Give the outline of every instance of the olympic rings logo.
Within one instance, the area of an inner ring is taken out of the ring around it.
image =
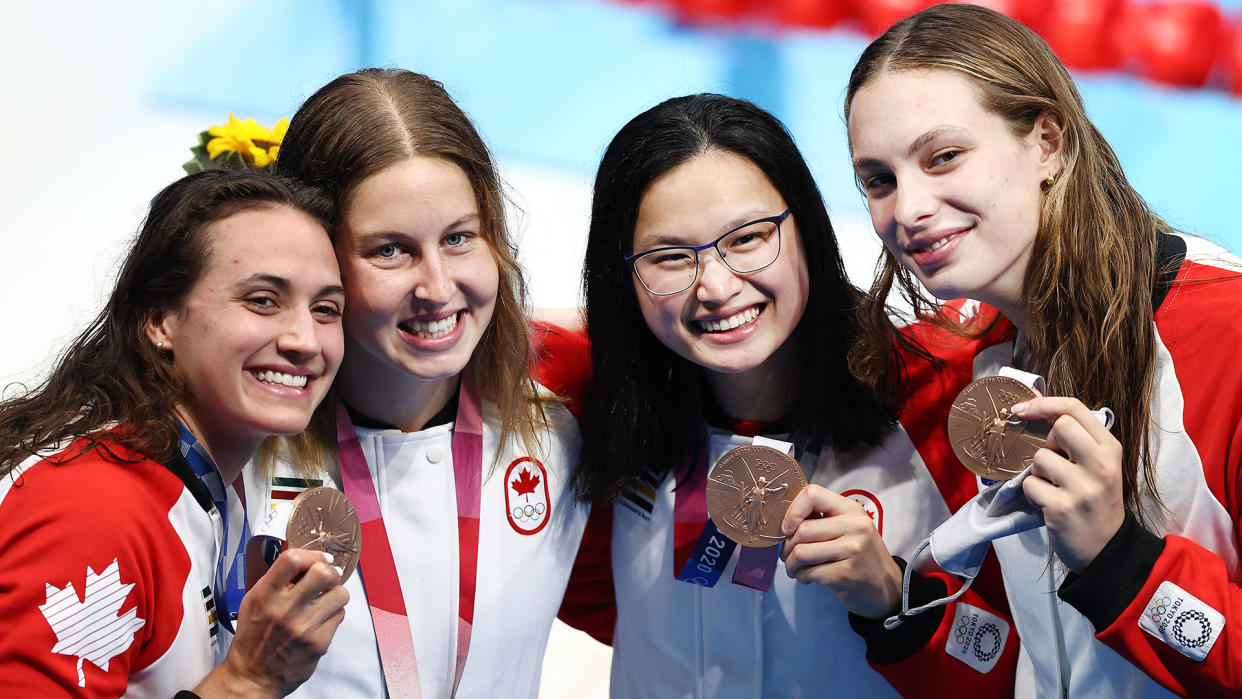
[[[962,646],[966,645],[971,619],[970,615],[964,615],[958,620],[958,624],[955,630],[955,639],[958,645]]]
[[[1168,596],[1164,596],[1156,601],[1147,611],[1151,618],[1155,623],[1160,624],[1168,610],[1168,608],[1172,601]]]
[[[544,515],[546,508],[543,503],[537,503],[532,505],[518,506],[513,508],[512,513],[514,519],[522,523],[531,522],[538,522]]]

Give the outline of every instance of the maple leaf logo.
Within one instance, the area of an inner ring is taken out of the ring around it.
[[[134,633],[143,627],[147,621],[136,617],[137,607],[133,608],[118,616],[121,606],[135,583],[121,584],[118,561],[116,558],[101,574],[96,574],[89,565],[87,569],[84,600],[80,602],[72,581],[60,589],[49,583],[45,583],[46,601],[39,609],[56,635],[58,641],[51,649],[53,653],[77,656],[78,687],[86,687],[82,663],[87,659],[106,673],[111,658],[127,650],[132,643]]]
[[[533,476],[528,468],[523,468],[518,478],[511,482],[511,486],[518,495],[526,495],[529,501],[529,495],[534,493],[535,489],[540,482],[540,476]]]

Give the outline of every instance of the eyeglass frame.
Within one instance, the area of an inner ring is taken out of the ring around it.
[[[746,222],[729,230],[711,242],[698,246],[687,245],[665,246],[654,248],[623,257],[634,275],[647,292],[657,296],[669,296],[682,293],[694,286],[698,279],[700,263],[700,252],[709,248],[715,248],[718,256],[728,269],[737,274],[748,274],[760,271],[774,264],[779,257],[782,248],[781,225],[791,214],[791,209],[787,208],[783,213]],[[736,269],[728,262],[726,254],[717,247],[718,243],[737,231],[753,225],[772,221],[777,228],[777,250],[772,260],[764,265],[751,270],[743,271]],[[669,250],[691,250],[694,254],[694,276],[688,285],[676,291],[662,293],[651,290],[636,269],[636,262],[642,257]]]

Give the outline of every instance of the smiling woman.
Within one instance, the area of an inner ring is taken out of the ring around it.
[[[341,362],[343,292],[326,228],[331,208],[316,192],[270,175],[216,171],[185,177],[157,195],[104,311],[68,350],[43,386],[0,405],[0,519],[0,612],[9,628],[0,638],[0,669],[7,690],[23,695],[55,693],[99,698],[141,693],[166,697],[192,686],[207,695],[283,696],[308,677],[340,623],[348,596],[322,555],[296,549],[283,556],[242,600],[221,543],[244,539],[245,517],[227,487],[266,437],[304,430]],[[218,652],[217,627],[230,627],[239,611],[240,633],[228,655]]]
[[[883,306],[895,285],[914,301],[922,320],[896,338],[935,338],[936,361],[907,364],[907,393],[940,398],[907,408],[930,426],[915,444],[943,488],[976,494],[983,503],[1002,491],[958,465],[944,430],[952,399],[969,381],[1016,369],[1045,376],[1049,395],[1001,406],[1019,420],[1048,421],[1047,441],[1018,469],[1023,503],[1042,525],[991,541],[1008,599],[1025,650],[1014,691],[1042,696],[1220,696],[1241,691],[1242,622],[1238,532],[1242,377],[1235,366],[1242,304],[1242,261],[1203,241],[1181,234],[1155,215],[1125,177],[1115,153],[1088,117],[1074,82],[1045,42],[1020,23],[986,8],[943,3],[898,22],[864,50],[850,77],[845,106],[854,166],[886,253],[867,305],[872,322],[854,352],[858,372],[883,385],[897,355]],[[944,644],[929,637],[898,649],[873,635],[870,651],[896,661]],[[1089,410],[1103,406],[1117,415],[1110,432]]]
[[[543,653],[565,589],[589,509],[575,500],[567,483],[578,446],[577,428],[567,410],[531,379],[531,333],[524,315],[525,285],[504,218],[501,184],[487,148],[471,122],[437,81],[410,71],[369,69],[338,77],[308,98],[292,119],[275,166],[279,171],[322,186],[337,199],[339,231],[334,240],[345,286],[347,352],[336,388],[341,403],[333,407],[337,440],[325,445],[329,457],[315,462],[280,461],[273,472],[247,471],[248,501],[256,518],[289,492],[289,483],[321,482],[342,488],[370,517],[362,532],[360,574],[346,581],[357,601],[314,678],[300,689],[302,696],[345,697],[408,696],[536,696]]]

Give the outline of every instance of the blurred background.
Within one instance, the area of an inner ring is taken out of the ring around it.
[[[440,79],[477,124],[496,155],[513,204],[509,209],[536,306],[575,306],[594,169],[608,140],[630,117],[668,97],[709,90],[752,100],[781,117],[798,141],[829,204],[852,277],[867,285],[879,249],[849,167],[841,106],[847,74],[869,39],[897,19],[928,4],[922,0],[419,0],[295,0],[187,2],[5,0],[0,38],[0,133],[10,134],[0,154],[0,292],[5,312],[0,337],[0,385],[37,381],[52,358],[99,311],[122,254],[155,192],[179,176],[200,131],[233,115],[271,125],[332,77],[365,66],[398,66]],[[1129,177],[1158,213],[1181,229],[1242,252],[1237,210],[1242,188],[1242,0],[995,0],[985,3],[1037,28],[1074,71],[1093,119],[1119,154]],[[549,649],[542,696],[605,696],[609,650],[580,634],[558,626]]]

